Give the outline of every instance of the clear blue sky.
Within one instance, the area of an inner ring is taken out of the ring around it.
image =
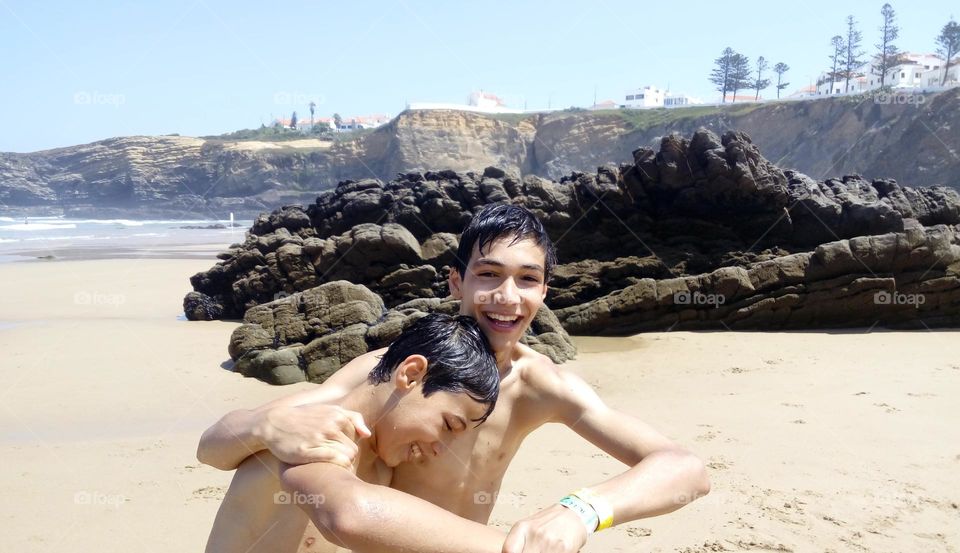
[[[431,2],[415,0],[387,0],[380,2],[265,2],[198,0],[167,0],[151,2],[0,0],[0,39],[2,64],[0,151],[33,151],[124,135],[177,133],[196,136],[254,127],[295,110],[303,118],[311,98],[318,103],[317,116],[399,113],[408,101],[465,102],[470,90],[481,89],[498,94],[515,107],[541,108],[591,105],[596,87],[597,99],[621,99],[627,89],[651,84],[711,100],[716,95],[707,80],[714,60],[727,45],[755,60],[758,55],[790,65],[790,90],[807,85],[827,66],[830,37],[844,32],[846,15],[853,14],[860,23],[866,50],[873,52],[883,2],[820,0],[784,3],[766,1],[710,2],[651,2],[610,0],[530,2]],[[960,6],[941,0],[893,3],[901,26],[900,49],[933,52],[936,34]]]

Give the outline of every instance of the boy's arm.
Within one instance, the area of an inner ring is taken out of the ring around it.
[[[388,487],[365,483],[346,469],[326,463],[313,463],[302,465],[284,467],[281,471],[281,482],[314,523],[325,539],[338,546],[365,553],[394,553],[398,552],[443,553],[454,551],[460,553],[500,553],[505,534],[495,529],[460,517],[426,501]]]
[[[222,470],[234,470],[246,457],[267,448],[282,462],[297,463],[324,461],[350,467],[358,449],[351,436],[355,434],[364,437],[370,434],[358,413],[327,404],[338,399],[366,380],[370,369],[382,351],[376,350],[357,357],[332,375],[327,381],[311,389],[286,396],[254,409],[241,409],[230,412],[203,433],[198,446],[197,457],[200,462]]]
[[[590,489],[609,503],[614,513],[614,524],[669,513],[710,492],[710,483],[703,462],[695,456],[635,417],[617,411],[605,405],[592,388],[579,377],[550,363],[530,371],[527,381],[535,395],[536,405],[546,414],[549,422],[563,423],[596,446],[630,467],[627,471],[605,481],[591,484]],[[573,512],[561,505],[555,505],[520,521],[512,528],[504,547],[506,553],[534,550],[536,542],[545,542],[566,544],[557,551],[578,551],[586,540],[584,526]]]

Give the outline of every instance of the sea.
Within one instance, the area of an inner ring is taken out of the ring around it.
[[[251,226],[253,220],[235,220],[232,228],[230,220],[168,220],[162,219],[146,220],[75,218],[50,216],[26,217],[0,216],[0,262],[103,258],[177,258],[210,257],[233,243],[243,242],[246,230]],[[227,228],[204,228],[219,225]]]

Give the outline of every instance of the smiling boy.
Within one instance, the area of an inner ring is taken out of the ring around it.
[[[595,500],[594,516],[611,512],[613,525],[670,512],[709,492],[709,481],[701,460],[636,418],[610,409],[582,379],[558,366],[547,357],[520,343],[546,296],[548,279],[556,262],[554,248],[541,223],[526,208],[510,205],[489,205],[478,211],[461,236],[456,265],[448,280],[451,295],[460,301],[460,314],[474,317],[492,346],[500,373],[499,405],[482,426],[450,444],[448,456],[430,450],[395,468],[390,486],[470,520],[486,524],[494,507],[491,501],[477,501],[475,497],[496,497],[508,466],[526,435],[545,423],[562,423],[630,468],[623,473],[593,485],[584,493]],[[362,419],[354,413],[327,404],[361,384],[382,349],[355,358],[317,389],[295,394],[253,410],[231,412],[203,434],[197,458],[218,468],[231,469],[252,453],[267,450],[280,459],[294,464],[315,461],[348,464],[356,451],[349,436],[355,431],[366,432]],[[605,519],[590,523],[592,514],[558,503],[515,523],[502,546],[504,551],[578,551],[591,531],[608,526]],[[366,551],[389,551],[398,547],[444,550],[488,550],[496,536],[470,526],[457,533],[458,544],[429,542],[440,537],[399,523],[381,542],[364,542]],[[342,505],[380,505],[374,512],[348,509],[350,516],[327,518],[350,523],[333,529],[345,542],[396,516],[403,520],[402,497],[367,487],[352,489],[356,495]],[[316,468],[314,464],[286,472],[285,481],[295,489],[310,490],[310,479],[297,477]]]

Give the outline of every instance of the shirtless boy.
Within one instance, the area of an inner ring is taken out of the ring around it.
[[[451,295],[461,301],[460,314],[475,318],[495,353],[500,374],[499,405],[483,425],[448,444],[447,454],[429,451],[395,467],[390,486],[470,520],[486,524],[493,508],[492,502],[475,500],[477,496],[496,497],[506,469],[526,435],[546,423],[562,423],[630,468],[604,482],[585,482],[603,511],[612,510],[614,524],[668,513],[709,492],[710,485],[702,460],[636,418],[609,408],[582,379],[519,342],[547,294],[547,283],[555,261],[554,248],[541,223],[525,208],[509,205],[489,205],[477,212],[461,236],[456,265],[448,280]],[[256,409],[232,411],[204,433],[197,453],[200,461],[230,471],[252,454],[267,451],[280,460],[294,465],[319,461],[349,465],[358,450],[350,436],[367,431],[359,414],[330,404],[362,384],[384,350],[376,350],[356,358],[315,389],[288,396]],[[371,529],[389,524],[393,531],[376,543],[365,543],[365,551],[390,551],[404,545],[416,550],[458,550],[448,536],[425,531],[421,525],[408,525],[405,510],[392,509],[394,494],[387,500],[379,487],[356,486],[348,489],[353,496],[341,502],[343,512],[325,514],[342,542],[364,539]],[[508,553],[551,551],[578,552],[592,530],[576,511],[558,503],[515,523],[502,547]],[[245,462],[239,471],[257,472],[278,491],[283,489],[274,469],[264,464]],[[309,479],[296,477],[319,466],[313,464],[284,473],[288,487],[310,491]],[[454,536],[465,552],[482,540],[469,530]],[[271,509],[273,505],[255,505],[246,508]],[[276,538],[277,528],[264,540]]]
[[[371,424],[372,434],[357,440],[358,452],[350,468],[321,462],[310,473],[312,494],[277,492],[257,478],[248,478],[250,471],[238,470],[225,497],[211,534],[208,550],[245,552],[270,551],[296,551],[307,519],[298,509],[309,509],[312,515],[320,517],[330,495],[330,505],[335,505],[340,492],[352,483],[362,481],[383,486],[389,485],[394,467],[411,459],[421,451],[431,451],[487,419],[494,408],[499,390],[499,373],[488,342],[471,317],[430,314],[418,320],[401,334],[370,372],[366,381],[332,404],[358,413]],[[275,539],[261,539],[270,534],[275,526],[284,528],[299,524],[299,533],[279,532],[275,538],[286,538],[287,544]],[[245,462],[279,466],[278,461],[268,453],[261,452]],[[329,531],[324,537],[338,545],[357,547],[355,543],[344,543]],[[273,501],[275,509],[265,510],[246,507]],[[321,522],[320,528],[330,528]]]

